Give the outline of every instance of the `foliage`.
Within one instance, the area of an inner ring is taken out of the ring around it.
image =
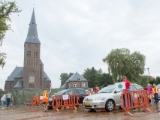
[[[61,87],[69,78],[70,77],[74,74],[72,73],[67,74],[69,73],[61,73],[60,77],[61,83]]]
[[[144,87],[148,85],[149,81],[149,77],[147,76],[140,76],[136,83]]]
[[[94,87],[96,85],[102,87],[104,87],[109,84],[113,84],[112,78],[109,74],[103,73],[101,69],[97,70],[93,67],[90,69],[89,68],[85,69],[85,70],[83,74],[83,77],[87,79],[88,81],[88,86],[90,87]]]
[[[114,49],[102,60],[108,64],[109,73],[110,72],[111,72],[113,79],[114,83],[118,81],[121,81],[123,75],[127,76],[128,79],[132,82],[132,81],[137,82],[138,78],[139,80],[140,74],[141,76],[144,72],[145,60],[145,56],[139,52],[134,52],[131,54],[129,50],[125,48],[121,48],[123,49]]]
[[[156,84],[160,84],[160,77],[158,75],[155,80],[156,82]]]
[[[13,13],[19,13],[20,11],[16,5],[16,2],[6,2],[1,0],[0,3],[0,47],[2,44],[3,40],[6,33],[6,31],[11,29],[11,27],[9,23],[10,21],[11,23],[10,15]],[[4,64],[5,66],[5,62],[6,54],[4,53],[0,53],[0,65],[3,69]]]

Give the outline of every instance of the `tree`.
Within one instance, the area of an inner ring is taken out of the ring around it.
[[[114,83],[118,81],[121,81],[123,75],[127,76],[127,77],[130,81],[134,81],[134,82],[138,80],[141,74],[142,75],[144,73],[145,67],[144,69],[145,63],[145,56],[139,52],[134,52],[131,54],[129,50],[125,48],[121,48],[123,49],[113,49],[103,60],[104,63],[105,61],[108,65],[109,72],[113,75],[112,76]]]
[[[0,46],[2,46],[2,43],[7,30],[11,30],[11,26],[10,26],[9,22],[11,22],[10,15],[13,13],[19,13],[20,11],[16,5],[16,2],[10,2],[0,1]],[[0,51],[0,66],[3,68],[5,64],[6,55],[5,53],[1,53]]]
[[[156,78],[156,84],[160,84],[160,77],[158,75]]]
[[[112,76],[108,73],[103,73],[102,76],[101,83],[100,84],[104,86],[106,86],[112,84],[113,84]]]
[[[93,87],[98,84],[98,80],[97,79],[98,75],[96,75],[97,71],[93,66],[91,69],[88,68],[84,71],[83,76],[85,78],[88,80],[88,85],[89,87]]]
[[[101,88],[107,86],[105,85],[113,84],[112,77],[111,75],[104,73],[103,72],[101,69],[97,70],[93,67],[90,69],[89,68],[85,69],[85,70],[83,74],[83,77],[87,79],[88,81],[88,86],[90,87],[94,87],[96,85],[100,87]]]
[[[70,74],[66,73],[61,73],[60,77],[61,83],[62,86],[69,78],[69,77],[73,75],[73,73],[68,73]]]

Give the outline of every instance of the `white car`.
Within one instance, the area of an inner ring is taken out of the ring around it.
[[[110,85],[102,89],[96,94],[94,94],[90,96],[85,97],[83,101],[83,105],[85,109],[100,109],[105,108],[107,112],[108,110],[109,112],[114,110],[115,107],[120,107],[121,105],[121,100],[120,98],[122,91],[119,91],[115,90],[115,85]],[[136,84],[131,84],[130,90],[132,91],[135,90],[141,90],[143,89],[140,85]]]

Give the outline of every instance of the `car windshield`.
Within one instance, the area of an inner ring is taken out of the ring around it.
[[[58,95],[62,94],[66,91],[68,90],[63,90],[56,93]]]
[[[115,85],[110,85],[106,87],[101,89],[98,93],[112,93],[115,88]]]

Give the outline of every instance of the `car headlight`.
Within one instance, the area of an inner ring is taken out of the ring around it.
[[[93,100],[95,101],[101,101],[105,100],[105,97],[98,97]]]

